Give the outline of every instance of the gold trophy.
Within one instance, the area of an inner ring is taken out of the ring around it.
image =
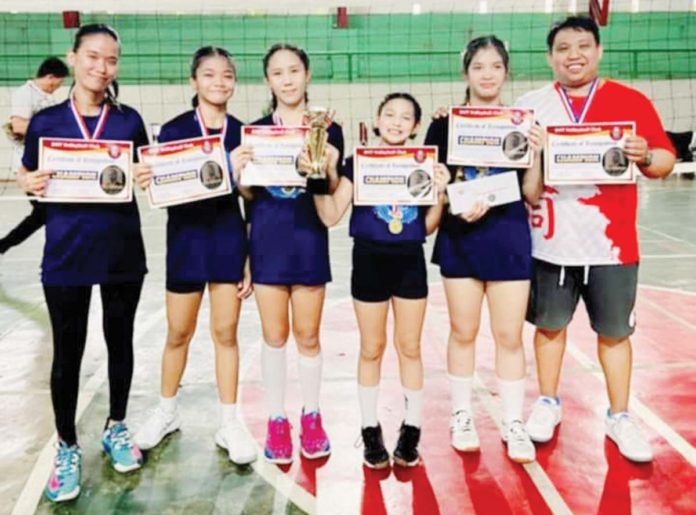
[[[311,170],[308,174],[304,171],[297,171],[303,176],[307,177],[307,188],[310,193],[319,194],[324,194],[328,193],[328,181],[321,167],[321,162],[324,155],[328,139],[328,127],[331,125],[334,112],[322,107],[311,107],[305,112],[304,121],[304,125],[309,127],[306,137],[306,146],[307,146],[311,163]]]

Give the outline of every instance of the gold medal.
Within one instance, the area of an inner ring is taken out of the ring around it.
[[[403,228],[403,224],[401,220],[399,219],[394,218],[389,222],[388,226],[390,233],[395,234],[399,234],[402,232]]]

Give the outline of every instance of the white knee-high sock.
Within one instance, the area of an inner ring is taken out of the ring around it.
[[[452,412],[454,414],[460,411],[466,411],[472,416],[471,397],[473,385],[473,376],[465,377],[448,374],[451,392]]]
[[[284,406],[286,381],[286,353],[285,346],[279,348],[273,347],[264,342],[262,346],[261,360],[262,362],[262,376],[269,417],[273,418],[282,417],[286,417]]]
[[[498,386],[501,400],[502,402],[503,424],[506,429],[514,420],[523,421],[523,413],[524,401],[526,378],[512,381],[508,381],[497,377]]]
[[[417,427],[421,427],[422,397],[423,390],[412,390],[407,388],[403,388],[405,400],[405,405],[406,411],[404,419],[405,424]]]
[[[319,411],[319,399],[322,371],[322,366],[323,360],[321,352],[315,356],[310,357],[300,354],[298,361],[299,378],[304,404],[304,412],[309,413]]]
[[[358,398],[360,407],[362,428],[378,426],[377,409],[378,403],[379,385],[371,386],[365,386],[358,384]]]

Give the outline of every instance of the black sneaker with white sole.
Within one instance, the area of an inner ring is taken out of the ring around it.
[[[418,451],[418,446],[421,432],[421,428],[402,423],[399,432],[399,438],[393,454],[395,463],[404,467],[411,467],[415,466],[419,463],[420,459]]]
[[[361,429],[361,433],[364,446],[364,450],[363,455],[364,459],[364,463],[368,468],[375,469],[382,469],[389,466],[390,458],[384,444],[381,426],[377,426],[365,427]]]

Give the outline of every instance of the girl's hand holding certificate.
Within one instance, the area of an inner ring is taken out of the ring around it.
[[[50,170],[38,170],[34,172],[27,172],[23,168],[17,176],[17,182],[21,189],[27,193],[29,193],[39,197],[44,196],[48,182],[53,172]]]
[[[545,142],[545,133],[544,129],[540,126],[535,124],[531,127],[529,132],[528,139],[530,146],[531,150],[537,155],[542,152]]]
[[[142,190],[146,190],[150,184],[152,179],[153,174],[151,165],[147,163],[136,163],[134,166],[134,178],[136,183]]]
[[[434,164],[433,170],[434,172],[434,179],[438,194],[444,194],[446,190],[447,186],[451,179],[451,174],[448,168],[443,164],[438,162]]]
[[[230,159],[232,166],[232,172],[235,183],[239,185],[242,171],[253,158],[253,146],[243,143],[230,152]]]

